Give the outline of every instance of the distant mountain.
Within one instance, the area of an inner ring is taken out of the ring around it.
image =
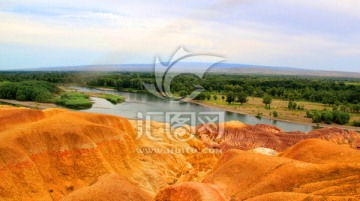
[[[360,73],[356,72],[327,71],[319,70],[313,70],[296,68],[286,67],[265,66],[242,64],[219,63],[212,66],[208,71],[209,72],[217,73],[244,74],[272,75],[290,75],[313,76],[342,77],[360,78]],[[102,65],[97,65],[70,66],[50,67],[44,67],[40,68],[26,69],[21,71],[68,71],[107,72],[153,72],[154,68],[154,64],[110,64]],[[201,65],[204,66],[211,66],[211,64],[203,63],[196,63],[182,62],[182,63],[176,63],[177,71],[186,72],[196,72],[198,67]]]
[[[356,72],[329,71],[321,70],[315,70],[305,69],[286,67],[263,66],[250,65],[242,64],[221,64],[211,69],[210,68],[210,72],[239,74],[243,74],[278,75],[292,75],[311,76],[315,76],[338,77],[360,78],[360,73]]]
[[[153,70],[153,65],[147,64],[100,64],[96,65],[89,65],[73,66],[69,66],[49,67],[42,67],[40,68],[24,69],[20,71],[75,71],[79,72],[83,71],[92,72],[149,72]]]

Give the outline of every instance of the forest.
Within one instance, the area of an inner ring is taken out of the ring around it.
[[[44,81],[24,80],[26,81],[12,82],[6,81],[0,82],[0,98],[3,99],[11,99],[21,101],[26,101],[47,102],[51,102],[54,93],[58,93],[59,91],[55,84]]]
[[[200,85],[209,93],[219,93],[226,94],[230,92],[243,92],[251,96],[258,97],[262,97],[267,94],[275,98],[294,101],[297,100],[303,100],[332,105],[356,104],[360,103],[360,81],[353,78],[336,78],[314,77],[288,76],[274,76],[241,75],[219,74],[213,74],[209,73],[202,79],[190,74],[183,74],[174,78],[171,84],[171,89],[173,93],[178,93],[182,92],[182,95],[188,94],[194,89],[194,85]],[[73,72],[2,72],[0,75],[0,82],[6,83],[3,87],[9,87],[9,82],[19,82],[21,86],[27,84],[22,81],[43,81],[55,84],[74,84],[82,86],[95,87],[107,87],[114,88],[120,91],[146,91],[142,83],[155,83],[154,73],[129,73],[125,72],[103,73]],[[46,88],[52,93],[54,89],[52,85],[43,84],[40,88]],[[1,94],[2,98],[5,95]]]
[[[250,75],[220,74],[208,73],[201,79],[191,74],[182,74],[173,78],[171,85],[171,91],[174,93],[184,97],[193,91],[196,85],[203,87],[205,91],[196,98],[199,100],[211,99],[217,94],[222,94],[223,100],[230,103],[237,102],[241,104],[246,103],[248,96],[264,98],[264,104],[270,108],[269,99],[278,99],[290,101],[306,101],[322,103],[322,104],[332,106],[342,112],[359,113],[360,109],[360,80],[352,78],[318,77],[287,76],[275,75]],[[155,83],[155,77],[153,73],[143,72],[52,72],[2,72],[0,75],[0,98],[22,100],[31,100],[41,102],[45,102],[51,99],[51,94],[57,93],[56,85],[61,85],[65,84],[89,87],[106,87],[115,89],[121,91],[146,92],[143,83]],[[328,122],[330,118],[329,112],[318,112],[311,115],[315,122]],[[343,116],[347,119],[347,115],[337,113],[330,115],[333,117]],[[295,106],[295,110],[301,108],[301,106]],[[343,122],[336,119],[336,122]]]

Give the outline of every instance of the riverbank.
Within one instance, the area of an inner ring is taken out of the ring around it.
[[[34,109],[39,109],[41,110],[51,108],[60,108],[77,109],[81,110],[82,109],[89,109],[87,108],[66,107],[60,104],[50,103],[43,103],[32,101],[23,101],[4,99],[0,99],[0,103],[8,105],[23,107],[26,107]],[[92,102],[91,97],[95,97],[103,99],[108,101],[112,103],[113,104],[117,104],[121,103],[125,101],[125,97],[116,95],[103,93],[85,92],[79,92],[80,96],[82,94],[87,96],[90,97],[89,101],[88,99],[89,104],[90,104],[94,103]],[[71,94],[76,95],[75,89],[66,88],[69,94],[69,97]],[[78,103],[80,101],[76,100],[74,100]]]
[[[22,101],[12,100],[4,99],[0,99],[0,103],[2,103],[15,106],[19,106],[43,110],[41,109],[56,108],[64,108],[60,106],[52,103],[41,103],[30,101]]]
[[[326,124],[322,123],[318,124],[316,123],[312,123],[312,120],[308,118],[304,118],[304,116],[305,112],[299,112],[295,111],[295,117],[291,117],[291,115],[287,114],[286,115],[282,114],[280,114],[278,118],[273,117],[272,115],[272,111],[264,108],[256,107],[251,107],[251,108],[245,105],[233,105],[217,104],[212,102],[208,102],[195,100],[191,100],[187,99],[188,100],[184,100],[184,101],[200,105],[205,107],[224,110],[225,111],[241,114],[255,116],[259,113],[258,112],[262,111],[262,117],[269,119],[287,122],[301,124],[306,125],[310,125],[316,127],[335,127],[344,129],[349,130],[354,130],[358,132],[360,132],[360,127],[356,127],[348,125],[330,124]],[[277,110],[280,107],[276,107]]]

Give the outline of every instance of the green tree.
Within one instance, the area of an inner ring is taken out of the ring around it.
[[[265,106],[269,106],[270,107],[271,102],[272,104],[272,97],[269,95],[264,95],[263,100],[263,104],[264,102]]]
[[[312,118],[314,124],[315,123],[320,123],[321,121],[321,115],[319,111],[315,111]]]
[[[180,97],[182,97],[182,98],[187,96],[189,94],[184,90],[183,90],[179,92]]]
[[[39,102],[48,102],[51,98],[52,96],[50,92],[43,90],[42,90],[38,91],[38,92],[34,100],[34,101]]]
[[[322,111],[321,116],[321,120],[325,122],[327,124],[331,124],[333,120],[333,117],[332,112],[328,111]]]
[[[216,101],[218,99],[217,95],[213,95],[213,99]]]
[[[247,96],[248,98],[248,94],[247,93],[243,91],[244,92],[239,92],[241,93],[237,94],[237,102],[239,102],[242,106],[242,104],[247,102],[248,101]]]
[[[347,106],[344,105],[340,107],[340,110],[343,112],[347,112],[348,109]]]
[[[293,105],[292,101],[289,101],[288,105],[288,109],[291,110],[292,109],[292,105]]]
[[[24,101],[28,100],[26,91],[22,89],[18,89],[20,90],[17,90],[16,95],[16,100],[20,101]]]
[[[209,100],[211,99],[211,94],[209,93],[204,94],[206,95],[206,99]]]
[[[349,113],[337,110],[335,111],[333,111],[333,122],[343,125],[343,124],[347,124],[348,123],[350,119],[350,115]]]
[[[297,108],[297,103],[295,101],[292,106],[294,107],[291,109],[296,110]]]
[[[229,104],[230,104],[235,101],[235,97],[233,93],[229,93],[226,98],[226,102]]]

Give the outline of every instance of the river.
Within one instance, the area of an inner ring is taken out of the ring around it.
[[[221,110],[220,109],[210,108],[199,105],[193,103],[164,100],[157,97],[151,94],[143,93],[118,92],[116,91],[106,91],[95,89],[76,87],[71,87],[81,92],[88,92],[105,93],[121,95],[125,97],[126,101],[120,104],[115,105],[103,99],[92,97],[94,102],[93,107],[84,111],[95,113],[109,114],[129,118],[138,118],[141,113],[144,119],[147,115],[153,120],[161,122],[164,122],[166,117],[166,113],[172,112],[183,113],[193,113],[198,114],[212,112],[223,114],[225,121],[238,120],[246,124],[254,125],[257,124],[267,124],[277,126],[286,131],[297,131],[308,132],[316,128],[314,126],[308,125],[263,118],[259,119],[251,115],[240,114]]]

